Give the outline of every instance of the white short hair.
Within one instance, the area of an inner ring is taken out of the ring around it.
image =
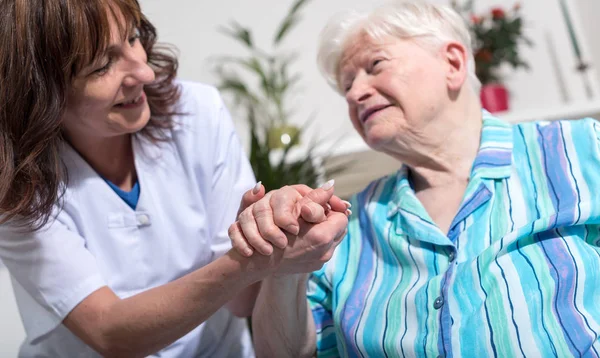
[[[376,41],[388,36],[393,36],[403,39],[414,39],[423,45],[437,49],[448,41],[457,41],[463,44],[468,51],[467,67],[469,80],[472,89],[478,94],[481,84],[475,73],[475,65],[470,34],[464,19],[449,6],[429,4],[423,1],[396,1],[380,6],[369,12],[359,12],[355,10],[349,10],[333,16],[322,31],[320,37],[317,60],[320,71],[331,86],[339,92],[343,94],[338,77],[341,57],[349,41],[359,34],[365,33]]]

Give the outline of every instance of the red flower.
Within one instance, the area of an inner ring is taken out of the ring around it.
[[[475,15],[471,15],[471,22],[476,25],[480,24],[482,22],[483,18]]]
[[[475,57],[475,59],[482,62],[487,63],[491,62],[493,58],[493,54],[489,50],[485,49],[480,49],[482,50],[477,51],[474,57]]]
[[[497,20],[498,19],[502,19],[505,17],[505,13],[503,9],[496,7],[491,10],[491,12],[493,19]]]

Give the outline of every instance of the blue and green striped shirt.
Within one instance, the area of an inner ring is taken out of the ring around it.
[[[480,147],[461,206],[447,235],[436,226],[416,197],[403,168],[395,174],[375,181],[352,199],[354,213],[350,218],[347,236],[324,268],[312,274],[308,287],[308,297],[317,328],[318,356],[383,357],[413,356],[426,357],[535,357],[600,356],[600,123],[592,119],[569,121],[527,123],[511,126],[485,112]]]

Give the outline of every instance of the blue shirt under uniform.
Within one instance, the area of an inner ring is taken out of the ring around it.
[[[139,199],[140,193],[140,189],[139,182],[135,183],[132,188],[129,192],[123,190],[114,184],[110,180],[104,179],[108,185],[112,188],[119,197],[124,200],[126,204],[135,210]]]
[[[600,351],[600,124],[592,119],[569,121],[526,123],[512,126],[484,112],[481,143],[461,206],[447,234],[437,227],[417,198],[410,184],[406,167],[395,174],[375,181],[352,199],[354,213],[350,218],[347,236],[337,249],[331,261],[310,277],[308,295],[317,329],[318,356],[381,357],[415,356],[422,357],[559,357],[576,356],[599,357]]]

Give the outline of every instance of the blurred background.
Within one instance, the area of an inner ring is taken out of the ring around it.
[[[315,63],[318,34],[330,16],[347,8],[366,9],[385,1],[335,0],[251,0],[222,0],[214,2],[191,0],[140,0],[143,11],[158,29],[159,40],[174,45],[180,56],[180,79],[198,81],[220,86],[243,142],[253,162],[259,180],[270,181],[276,187],[282,180],[274,171],[279,167],[292,176],[283,179],[308,178],[316,183],[335,177],[337,194],[346,197],[358,191],[373,179],[397,170],[397,164],[384,156],[370,151],[354,131],[347,117],[345,101],[329,87],[321,77]],[[509,96],[505,106],[494,109],[501,118],[514,122],[542,119],[551,120],[589,116],[600,118],[600,75],[596,69],[600,62],[600,41],[596,38],[600,30],[600,0],[530,0],[519,2],[508,0],[475,0],[471,5],[460,1],[454,5],[464,11],[465,19],[480,36],[495,36],[508,43],[507,48],[519,57],[494,59],[496,54],[480,47],[479,59],[492,68],[498,79],[488,84],[502,87]],[[0,263],[0,357],[15,357],[24,334],[12,292],[9,275]],[[484,27],[493,25],[493,21],[501,21],[512,26],[507,33],[491,34]],[[260,79],[261,71],[274,83],[287,85],[278,87],[276,92],[267,93]],[[259,106],[251,107],[240,86],[261,98]],[[279,77],[269,77],[269,59],[279,66]],[[438,3],[450,4],[450,0],[429,0]],[[528,66],[515,66],[515,59]],[[281,162],[288,163],[289,167],[278,166]],[[253,132],[256,142],[252,147]]]

